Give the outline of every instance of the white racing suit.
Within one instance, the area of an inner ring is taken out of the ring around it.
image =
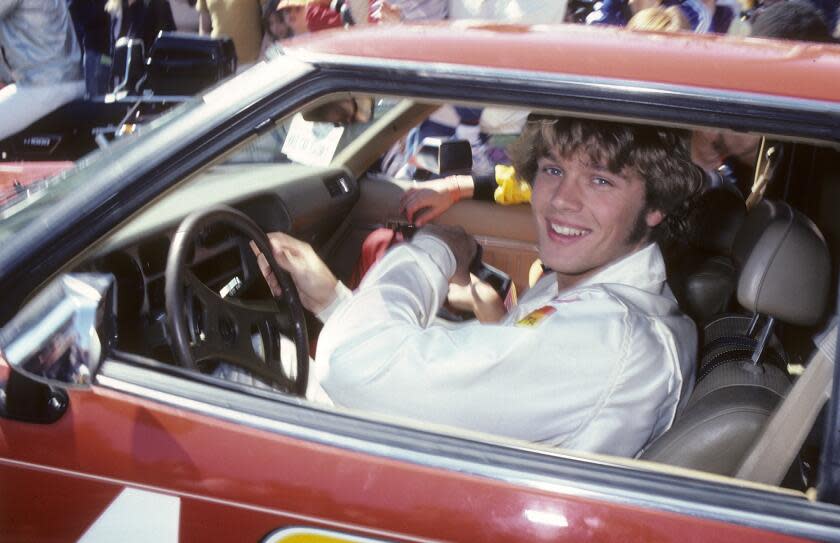
[[[310,375],[310,398],[317,401],[323,391],[335,405],[429,422],[565,448],[632,457],[650,441],[670,427],[681,400],[687,398],[693,383],[697,336],[694,323],[680,312],[666,282],[664,263],[659,248],[653,243],[604,269],[578,286],[559,293],[555,273],[548,273],[522,297],[518,306],[499,324],[468,323],[457,327],[429,326],[447,294],[448,281],[455,269],[455,259],[446,245],[433,236],[418,234],[411,243],[396,246],[370,270],[355,295],[342,295],[321,317],[326,319]]]

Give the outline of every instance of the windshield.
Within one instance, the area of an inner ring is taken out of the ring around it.
[[[0,174],[0,242],[20,231],[29,224],[41,218],[46,221],[49,214],[65,203],[76,213],[81,212],[85,202],[96,201],[99,194],[113,194],[120,183],[133,183],[131,173],[145,170],[166,158],[173,159],[186,149],[200,147],[206,134],[218,129],[221,122],[232,117],[290,82],[298,79],[314,69],[309,65],[287,57],[279,57],[269,62],[261,62],[235,77],[222,82],[202,96],[193,97],[135,130],[132,134],[118,138],[104,148],[93,152],[73,164],[62,164],[69,169],[41,181],[14,184],[14,176]]]
[[[105,148],[93,152],[83,157],[74,163],[58,163],[54,165],[58,173],[48,177],[28,182],[18,180],[26,178],[28,167],[36,171],[45,167],[36,163],[21,163],[16,171],[12,171],[10,177],[21,176],[0,187],[0,242],[15,233],[32,220],[45,212],[46,208],[56,205],[68,196],[77,192],[82,186],[95,182],[103,173],[112,168],[116,160],[135,146],[139,135],[152,132],[160,127],[165,126],[186,115],[201,104],[201,99],[195,98],[184,103],[136,130],[133,134],[115,140]]]
[[[398,103],[397,99],[377,97],[354,96],[332,100],[297,113],[285,119],[228,158],[225,164],[292,163],[309,166],[328,166],[339,152],[344,149]]]

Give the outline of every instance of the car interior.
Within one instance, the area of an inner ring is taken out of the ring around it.
[[[242,213],[264,232],[283,231],[311,244],[341,281],[353,286],[363,242],[376,229],[405,227],[398,202],[406,190],[422,184],[393,165],[413,165],[405,144],[414,128],[446,102],[381,96],[324,96],[304,107],[302,112],[278,119],[271,130],[250,138],[192,175],[137,214],[76,263],[75,271],[113,273],[117,283],[118,349],[137,361],[186,366],[204,374],[219,376],[219,368],[230,362],[257,377],[257,386],[297,395],[306,364],[298,362],[316,351],[320,323],[286,293],[275,306],[247,236],[229,220],[199,220],[186,228],[181,221],[196,212],[224,205]],[[803,385],[821,351],[814,342],[831,324],[838,280],[837,255],[840,248],[840,220],[835,210],[839,190],[840,152],[834,143],[756,134],[752,164],[741,164],[746,173],[736,180],[718,171],[693,209],[694,232],[667,251],[669,283],[682,308],[698,325],[697,382],[688,403],[668,430],[630,461],[635,467],[656,463],[655,469],[683,468],[806,492],[816,484],[823,424],[820,398]],[[529,288],[529,272],[537,256],[530,207],[463,199],[437,219],[439,224],[460,225],[482,245],[483,262],[507,273],[519,293]],[[210,335],[225,336],[231,323],[216,318],[222,307],[241,305],[251,313],[243,318],[252,331],[242,345],[208,340],[208,351],[189,353],[190,346]],[[510,108],[512,115],[481,143],[502,150],[514,139],[531,110]],[[337,122],[317,110],[348,99],[371,104],[368,115]],[[171,298],[180,287],[167,286],[177,268],[191,295]],[[298,131],[306,129],[316,143],[296,146]],[[171,331],[166,319],[181,321],[181,332]],[[447,175],[455,170],[440,167],[432,176]],[[791,414],[796,399],[808,406]],[[225,346],[242,356],[224,357]],[[768,437],[768,427],[775,424],[779,429]],[[489,104],[456,104],[489,108]],[[538,111],[552,116],[569,113]],[[231,386],[220,377],[218,386]]]

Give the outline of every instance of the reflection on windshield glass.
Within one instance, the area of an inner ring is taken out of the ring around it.
[[[194,150],[197,139],[218,128],[219,123],[236,113],[245,110],[313,69],[309,64],[282,56],[270,62],[260,62],[239,75],[221,83],[201,96],[193,97],[140,127],[129,137],[123,137],[77,161],[74,168],[43,183],[32,184],[29,191],[22,191],[22,198],[15,194],[5,207],[0,201],[0,242],[31,224],[36,226],[38,217],[55,217],[50,214],[63,206],[66,216],[82,212],[86,202],[97,202],[100,194],[112,195],[117,186],[136,181],[130,172],[144,172],[159,161],[169,159],[181,150]],[[47,224],[43,222],[39,226],[47,228]],[[121,202],[111,202],[118,207]]]
[[[57,168],[53,171],[45,170],[46,177],[27,175],[26,170],[44,170],[44,164],[36,162],[20,164],[22,175],[16,178],[24,181],[15,185],[11,181],[9,185],[0,189],[0,242],[21,229],[29,222],[45,212],[46,208],[57,204],[67,197],[79,191],[83,185],[94,183],[103,176],[103,172],[112,170],[119,157],[133,148],[140,134],[153,131],[157,128],[168,124],[187,114],[200,104],[199,100],[193,99],[168,111],[148,124],[140,127],[131,134],[114,140],[105,148],[92,152],[73,163],[53,163]]]
[[[400,101],[388,98],[354,97],[340,99],[294,115],[277,124],[273,129],[254,140],[229,157],[225,162],[229,164],[246,163],[286,163],[290,162],[310,166],[325,166],[331,163],[333,158]]]

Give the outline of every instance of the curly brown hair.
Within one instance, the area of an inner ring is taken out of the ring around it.
[[[635,174],[645,182],[645,198],[646,210],[659,210],[667,216],[651,233],[653,240],[667,242],[689,234],[689,210],[703,189],[706,177],[704,171],[690,160],[690,132],[678,129],[561,117],[536,117],[532,116],[517,141],[510,146],[509,153],[514,167],[519,177],[533,184],[537,170],[537,163],[540,158],[552,156],[566,160],[581,151],[591,164],[596,164],[618,175],[626,175],[628,171]]]

